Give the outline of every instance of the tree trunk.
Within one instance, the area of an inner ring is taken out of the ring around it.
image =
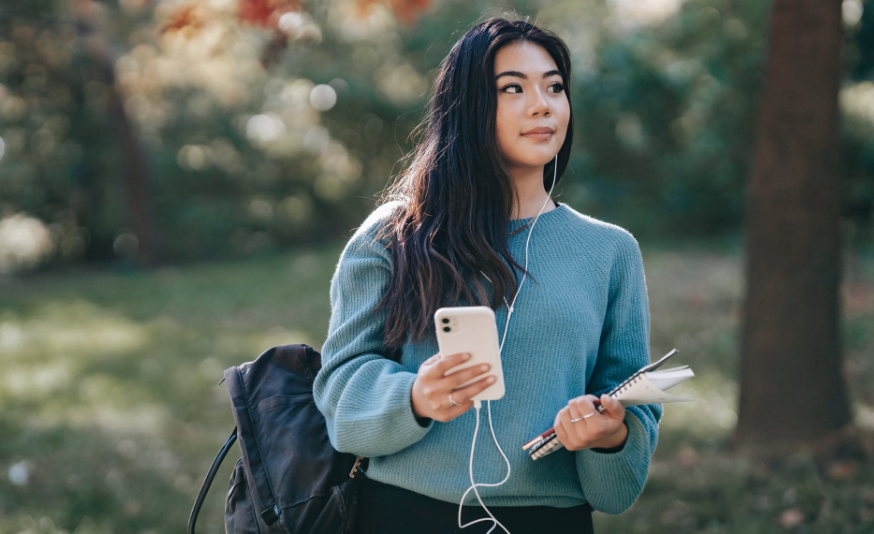
[[[155,222],[152,211],[151,176],[148,158],[142,146],[124,107],[123,98],[118,89],[115,76],[114,66],[107,57],[100,67],[103,72],[108,94],[107,107],[118,134],[122,149],[123,173],[129,215],[131,224],[138,241],[137,257],[142,265],[159,266],[160,259],[156,244]]]
[[[842,33],[841,0],[773,0],[770,38],[753,165],[748,192],[746,276],[747,282],[741,353],[740,406],[735,445],[783,442],[812,444],[852,421],[843,378],[839,296],[841,268],[840,215],[839,107],[840,59]]]
[[[160,261],[158,241],[152,209],[151,179],[148,157],[142,146],[124,107],[123,97],[118,90],[114,67],[114,59],[110,53],[109,46],[100,30],[98,7],[92,0],[75,0],[72,4],[72,12],[79,24],[80,37],[88,39],[85,49],[91,54],[107,90],[107,110],[115,127],[121,150],[122,172],[130,223],[138,242],[137,258],[140,264],[150,266],[157,266]]]

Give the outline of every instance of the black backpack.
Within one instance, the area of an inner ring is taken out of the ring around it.
[[[217,470],[234,442],[238,438],[242,455],[231,476],[225,509],[225,526],[227,534],[259,533],[266,534],[347,534],[354,531],[358,504],[357,495],[361,477],[354,477],[364,458],[336,451],[329,441],[324,417],[315,405],[312,388],[314,377],[321,367],[321,355],[307,344],[295,344],[270,348],[254,361],[226,369],[221,383],[227,380],[236,427],[218,454],[206,476],[189,518],[189,533],[194,534],[197,516]]]

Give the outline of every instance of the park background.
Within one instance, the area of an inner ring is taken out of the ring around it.
[[[820,180],[839,197],[840,258],[802,258],[798,267],[838,262],[839,339],[815,357],[839,367],[843,392],[826,383],[805,390],[847,406],[850,415],[813,439],[802,431],[790,445],[772,443],[759,423],[738,434],[749,241],[769,226],[749,216],[751,175],[793,188],[792,176],[765,173],[755,158],[771,139],[760,123],[771,107],[763,104],[769,41],[775,34],[770,19],[782,0],[581,0],[484,2],[479,0],[32,0],[4,2],[0,11],[0,533],[165,533],[182,531],[204,474],[234,425],[225,385],[217,385],[225,368],[247,361],[274,345],[303,342],[320,349],[327,330],[329,281],[343,245],[405,164],[439,64],[455,41],[478,21],[511,11],[561,35],[573,54],[571,91],[576,129],[570,164],[555,196],[579,211],[629,229],[642,245],[650,302],[653,358],[676,347],[697,378],[677,389],[703,402],[667,406],[648,482],[638,502],[622,516],[595,515],[598,532],[858,533],[874,531],[874,249],[874,1],[831,1],[839,23],[840,54],[810,61],[835,63],[835,166],[827,167]],[[199,532],[223,533],[222,498],[233,461],[225,461],[199,521]],[[786,403],[800,422],[814,403],[778,398],[755,408],[764,413]],[[824,18],[813,16],[793,38],[808,51]],[[765,399],[771,384],[793,379],[766,375],[765,383],[743,389]],[[797,229],[778,220],[773,224],[787,237]],[[810,0],[792,6],[799,13],[812,10]],[[813,210],[821,195],[807,195],[807,207]],[[811,360],[798,356],[799,375]]]

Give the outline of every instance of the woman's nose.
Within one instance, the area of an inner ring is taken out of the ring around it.
[[[534,101],[531,105],[530,110],[531,115],[548,115],[551,111],[548,102],[545,97],[540,91],[535,91],[531,93],[533,94]]]

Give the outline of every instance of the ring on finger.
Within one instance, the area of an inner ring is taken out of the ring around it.
[[[450,392],[449,394],[449,398],[450,402],[453,406],[458,407],[462,406],[462,404],[460,404],[454,401]]]
[[[570,420],[571,423],[575,423],[593,416],[597,413],[597,410],[594,411],[579,418],[573,419]]]

